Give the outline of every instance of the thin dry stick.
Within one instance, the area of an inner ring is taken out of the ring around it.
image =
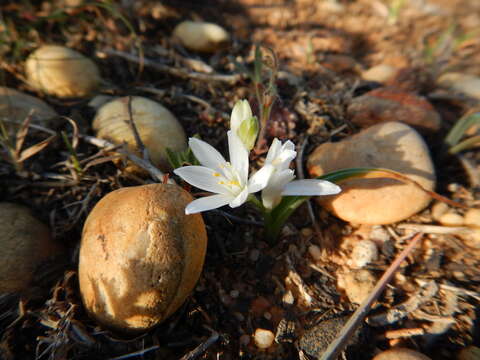
[[[129,116],[129,120],[127,121],[130,126],[134,136],[137,148],[142,155],[144,160],[150,163],[150,159],[148,151],[140,137],[139,133],[133,118],[132,103],[132,97],[128,95],[127,102],[127,107]]]
[[[350,318],[340,332],[336,339],[330,344],[320,360],[335,360],[340,352],[342,351],[346,343],[357,328],[369,312],[372,305],[378,298],[401,264],[423,237],[423,233],[417,233],[413,238],[410,243],[396,258],[380,279],[371,293],[362,303]]]
[[[208,74],[196,72],[190,72],[180,68],[171,67],[167,65],[159,63],[147,58],[141,58],[135,55],[111,49],[107,49],[103,50],[103,54],[118,56],[128,61],[133,62],[138,64],[142,63],[146,66],[162,72],[165,72],[171,75],[183,78],[205,81],[215,81],[224,82],[233,85],[242,79],[242,75],[240,74],[229,75],[223,74]]]
[[[219,334],[215,331],[213,331],[211,336],[204,342],[188,353],[183,356],[180,360],[192,360],[196,358],[206,351],[209,347],[219,339]]]
[[[165,179],[165,174],[149,162],[142,159],[122,148],[116,150],[116,151],[126,156],[130,160],[140,167],[149,172],[151,176],[159,182],[163,183]],[[86,135],[80,135],[80,137],[89,143],[103,149],[108,148],[114,148],[115,145],[105,140]],[[175,184],[175,181],[169,177],[168,183]]]
[[[112,358],[108,359],[109,360],[122,360],[134,357],[141,356],[142,356],[148,352],[159,349],[160,347],[159,345],[156,345],[143,349],[127,354]]]

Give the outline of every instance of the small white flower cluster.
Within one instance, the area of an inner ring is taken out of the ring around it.
[[[238,207],[247,201],[250,194],[262,191],[261,195],[263,205],[268,212],[279,204],[283,196],[313,196],[337,194],[341,191],[340,187],[328,181],[315,179],[295,180],[294,171],[289,168],[291,162],[296,156],[295,146],[290,140],[282,144],[280,140],[274,139],[268,151],[264,166],[254,174],[249,177],[249,152],[252,148],[258,134],[258,121],[252,114],[248,100],[243,100],[236,103],[231,113],[231,130],[227,131],[230,163],[226,161],[224,157],[214,148],[204,141],[194,138],[189,138],[189,145],[193,153],[202,166],[187,166],[178,168],[173,172],[193,186],[216,194],[191,201],[185,209],[186,214],[192,214],[217,208],[228,204],[232,208]]]

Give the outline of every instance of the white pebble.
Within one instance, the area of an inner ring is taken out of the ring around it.
[[[254,335],[254,340],[257,347],[261,349],[266,349],[270,347],[273,343],[275,337],[272,331],[265,329],[257,328]]]
[[[369,240],[361,240],[356,243],[354,248],[352,252],[352,262],[356,267],[361,268],[370,263],[378,259],[378,250],[376,245],[373,241]]]

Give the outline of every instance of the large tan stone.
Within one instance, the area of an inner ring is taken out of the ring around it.
[[[38,90],[48,94],[63,98],[74,97],[83,97],[91,95],[98,87],[101,81],[99,69],[93,61],[76,51],[63,46],[51,45],[44,45],[33,52],[27,59],[25,65],[25,69],[28,81],[31,86]]]
[[[356,167],[370,167],[391,169],[401,173],[418,183],[428,190],[433,190],[435,186],[435,171],[428,149],[421,136],[413,129],[407,125],[397,122],[387,122],[371,127],[345,140],[335,143],[327,143],[319,145],[308,159],[307,165],[309,172],[312,176],[319,176],[337,170]],[[427,206],[430,201],[430,196],[416,186],[391,179],[355,179],[341,182],[342,191],[339,195],[318,197],[319,202],[335,215],[346,221],[364,224],[388,224],[403,220],[418,212]]]
[[[0,87],[0,120],[4,120],[7,129],[15,129],[30,115],[32,116],[31,123],[49,127],[51,120],[58,116],[54,109],[41,100],[13,89],[5,87]]]
[[[201,215],[185,215],[185,206],[193,200],[190,194],[177,185],[161,184],[151,184],[142,186],[123,188],[110,193],[100,200],[89,215],[84,226],[80,251],[79,266],[80,289],[83,302],[89,314],[106,327],[123,333],[138,333],[149,329],[172,315],[183,303],[194,287],[202,270],[207,244],[206,230]]]
[[[20,205],[4,202],[0,202],[0,246],[2,258],[0,262],[0,293],[15,292],[26,289],[30,284],[37,266],[49,258],[56,255],[61,251],[61,247],[52,240],[48,227],[32,216],[29,209]]]
[[[184,150],[187,146],[186,136],[182,126],[172,113],[166,108],[160,104],[152,100],[142,97],[134,96],[131,100],[132,117],[142,142],[149,151],[150,159],[155,165],[166,171],[170,169],[167,158],[166,147],[175,152]],[[128,97],[122,97],[109,102],[100,107],[93,121],[93,128],[97,137],[106,139],[116,144],[126,143],[130,151],[131,151],[142,157],[137,150],[137,145],[132,128],[129,123],[130,117],[128,106]]]

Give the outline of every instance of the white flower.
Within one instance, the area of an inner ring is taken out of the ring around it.
[[[266,209],[271,209],[280,203],[282,196],[308,196],[331,195],[339,193],[342,188],[328,181],[313,179],[298,180],[292,181],[295,177],[293,170],[289,169],[290,162],[296,157],[295,145],[289,140],[282,144],[276,137],[272,143],[266,157],[265,164],[265,168],[272,166],[274,168],[267,185],[262,191],[262,202]]]
[[[239,100],[235,105],[233,109],[231,114],[230,125],[231,130],[238,136],[248,151],[252,149],[255,143],[259,130],[259,126],[257,118],[253,116],[252,111],[249,104],[247,100]]]
[[[194,138],[189,138],[189,145],[193,153],[202,166],[189,166],[178,168],[173,172],[192,185],[206,191],[217,194],[197,199],[188,204],[185,210],[185,214],[192,214],[221,207],[227,204],[233,208],[242,205],[247,199],[249,194],[262,190],[266,185],[273,170],[273,166],[268,166],[264,167],[253,175],[248,180],[249,162],[249,156],[248,151],[233,131],[227,131],[230,161],[228,163],[224,158],[217,150],[207,143],[201,140]]]

